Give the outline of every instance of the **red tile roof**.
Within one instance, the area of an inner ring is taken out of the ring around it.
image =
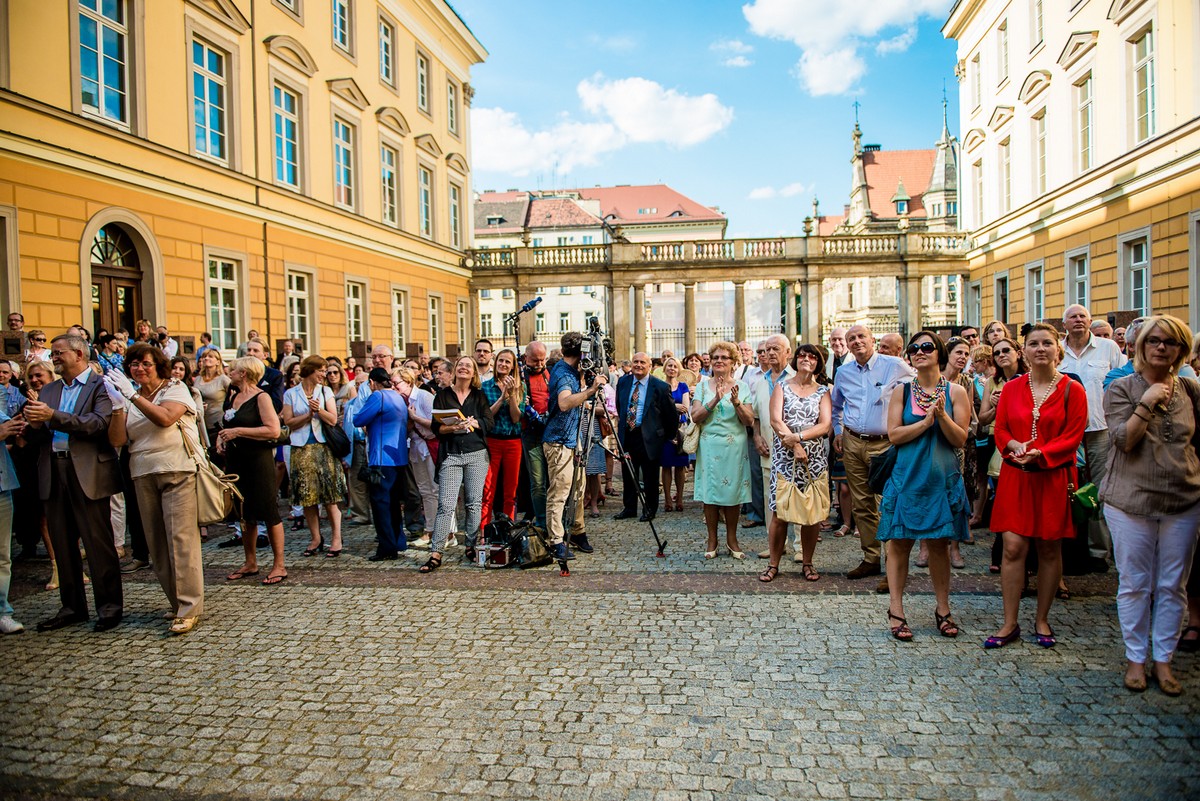
[[[610,222],[632,224],[665,221],[675,219],[691,221],[716,221],[726,219],[724,214],[694,201],[666,185],[648,185],[582,188],[567,191],[578,192],[581,198],[600,201],[601,216],[608,218],[611,214]]]
[[[922,199],[932,177],[936,149],[923,150],[875,151],[863,152],[863,161],[868,187],[868,200],[870,209],[877,218],[893,219],[898,216],[891,200],[901,179],[911,199],[909,203],[909,217],[927,217]]]
[[[531,229],[546,228],[599,227],[600,223],[597,217],[583,209],[580,205],[572,200],[563,198],[534,198],[530,205],[528,216],[528,224]]]

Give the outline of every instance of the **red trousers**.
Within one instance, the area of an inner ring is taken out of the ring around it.
[[[484,486],[481,526],[486,526],[491,522],[497,483],[501,483],[500,491],[503,512],[512,520],[516,513],[515,505],[522,451],[521,438],[505,439],[488,438],[487,445],[490,457],[490,463]]]

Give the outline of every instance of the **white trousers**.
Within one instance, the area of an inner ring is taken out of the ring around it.
[[[1200,503],[1178,514],[1148,517],[1129,514],[1110,505],[1104,505],[1104,514],[1111,532],[1119,581],[1117,607],[1128,661],[1146,663],[1152,654],[1155,661],[1170,662],[1182,632],[1186,611],[1186,587],[1200,529]]]
[[[123,493],[118,493],[110,496],[112,529],[113,527],[114,545],[118,548],[123,548],[125,543],[126,535],[126,507],[125,498]]]

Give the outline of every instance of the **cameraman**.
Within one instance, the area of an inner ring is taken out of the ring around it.
[[[588,389],[582,388],[582,376],[579,368],[583,337],[579,332],[569,332],[560,339],[562,357],[549,372],[549,415],[543,439],[543,448],[547,469],[546,513],[547,528],[557,560],[564,561],[570,556],[564,537],[564,508],[569,497],[573,494],[576,500],[569,540],[586,553],[593,551],[584,531],[584,506],[582,499],[584,472],[574,467],[574,451],[577,446],[581,409],[584,402],[595,395],[608,382],[605,376],[597,375]]]

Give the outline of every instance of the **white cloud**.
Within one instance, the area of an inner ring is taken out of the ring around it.
[[[711,43],[710,50],[719,53],[728,53],[745,55],[754,52],[754,47],[737,39],[724,39]]]
[[[589,42],[595,47],[615,52],[628,52],[636,49],[638,44],[636,39],[632,36],[619,34],[610,36],[601,36],[593,34],[589,38]]]
[[[748,195],[748,199],[753,200],[764,200],[773,199],[779,197],[793,197],[802,194],[806,191],[805,185],[800,182],[794,182],[779,188],[768,186],[759,187],[752,190]]]
[[[575,167],[595,165],[605,154],[621,149],[631,143],[662,143],[677,147],[686,147],[705,141],[732,123],[733,109],[722,105],[715,94],[689,96],[642,78],[610,80],[599,74],[579,82],[577,90],[583,109],[598,118],[591,121],[581,121],[564,114],[558,122],[543,130],[529,130],[515,113],[499,108],[472,107],[473,166],[476,170],[504,173],[519,177],[552,169],[561,174],[571,172]]]
[[[880,39],[889,29],[904,28],[902,33],[876,45],[879,53],[888,53],[906,49],[916,38],[915,24],[924,16],[942,20],[954,0],[840,0],[836,4],[824,0],[753,0],[742,9],[751,31],[756,35],[793,42],[802,52],[798,73],[807,91],[814,95],[847,93],[866,72],[866,66],[858,54],[858,48],[864,43]]]
[[[737,68],[743,68],[751,66],[753,62],[742,55],[738,55],[727,58],[722,63],[723,66]]]

